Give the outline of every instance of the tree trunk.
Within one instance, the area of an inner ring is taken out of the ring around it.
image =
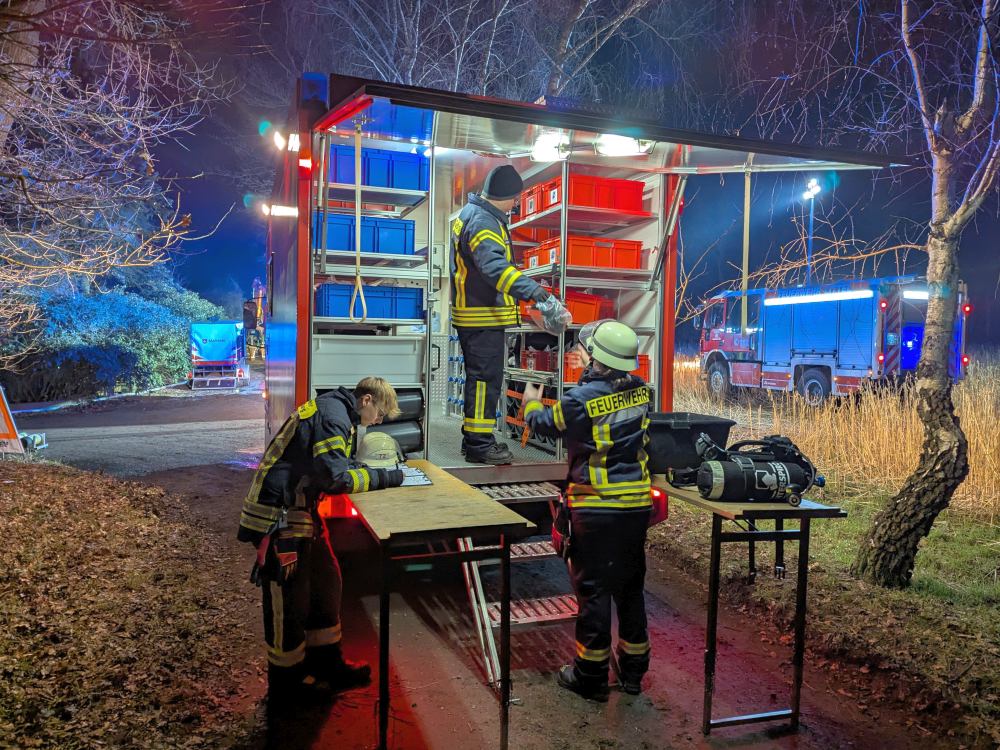
[[[920,539],[928,535],[938,514],[948,506],[955,491],[968,474],[968,442],[954,413],[949,365],[957,305],[958,267],[957,260],[958,236],[945,236],[939,229],[933,227],[927,245],[930,296],[921,355],[917,371],[916,395],[918,413],[924,426],[924,440],[918,465],[897,494],[876,516],[860,548],[853,567],[854,574],[872,583],[891,588],[904,588],[910,584]]]

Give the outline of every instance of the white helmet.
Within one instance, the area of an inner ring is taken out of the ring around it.
[[[404,460],[397,441],[385,432],[374,430],[367,430],[358,448],[357,460],[371,468],[395,468],[398,463]]]

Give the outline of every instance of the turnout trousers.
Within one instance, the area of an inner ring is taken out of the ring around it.
[[[607,683],[611,651],[612,601],[617,608],[619,627],[617,655],[622,675],[638,679],[648,671],[650,653],[644,597],[645,561],[645,544],[649,511],[645,509],[638,511],[571,511],[572,531],[569,554],[569,569],[579,608],[576,624],[576,656],[574,667],[576,677],[583,685],[594,686]]]
[[[342,593],[342,580],[341,571],[322,520],[314,519],[315,526],[323,532],[300,543],[298,567],[291,579],[283,585],[269,578],[262,583],[264,632],[269,664],[279,667],[296,667],[304,661],[307,649],[339,644],[341,640],[340,614]]]
[[[506,354],[506,331],[501,328],[456,328],[464,359],[465,372],[464,401],[463,444],[467,453],[473,455],[483,455],[496,441],[494,434],[496,416],[503,380],[503,371]]]

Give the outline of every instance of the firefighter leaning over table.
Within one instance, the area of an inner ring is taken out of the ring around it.
[[[342,582],[340,568],[317,508],[320,493],[352,493],[400,486],[404,477],[400,469],[368,467],[353,458],[357,426],[370,426],[399,414],[395,391],[385,379],[370,376],[359,382],[353,391],[343,388],[333,389],[302,405],[289,417],[267,447],[243,505],[237,539],[252,543],[257,549],[257,561],[250,579],[262,587],[265,637],[268,661],[269,708],[327,698],[331,691],[348,689],[369,682],[370,666],[346,661],[342,655],[340,613]]]
[[[469,194],[468,202],[452,225],[451,254],[451,322],[458,332],[466,373],[464,392],[463,452],[468,463],[511,464],[513,457],[509,449],[494,438],[495,417],[503,380],[503,372],[507,349],[505,329],[520,323],[516,300],[533,301],[548,331],[561,333],[571,321],[570,315],[557,298],[531,279],[523,275],[514,265],[507,215],[523,187],[522,179],[511,165],[495,167],[487,176],[480,195]]]
[[[608,670],[611,652],[611,605],[616,603],[619,622],[617,652],[624,691],[639,695],[642,677],[648,671],[650,650],[644,599],[645,557],[644,548],[652,504],[646,452],[650,392],[642,378],[628,373],[637,368],[638,338],[630,328],[614,320],[603,320],[580,331],[579,346],[587,367],[578,386],[568,391],[553,407],[542,406],[540,386],[527,385],[524,392],[524,419],[535,434],[563,438],[568,451],[569,479],[565,502],[555,522],[554,542],[562,537],[566,549],[560,550],[567,560],[579,608],[576,626],[576,657],[574,665],[563,667],[558,676],[559,685],[593,701],[605,702],[608,698]]]

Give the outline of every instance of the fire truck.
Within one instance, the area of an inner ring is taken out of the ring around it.
[[[929,291],[925,280],[912,276],[836,282],[819,286],[725,292],[712,297],[694,320],[700,331],[700,370],[710,393],[719,399],[728,396],[735,387],[798,392],[811,407],[822,404],[828,397],[857,393],[866,382],[900,382],[915,371],[921,352]],[[950,360],[950,374],[960,380],[970,360],[965,353],[966,317],[973,311],[963,282],[956,296],[957,311]],[[746,328],[743,324],[744,299],[746,306]]]

